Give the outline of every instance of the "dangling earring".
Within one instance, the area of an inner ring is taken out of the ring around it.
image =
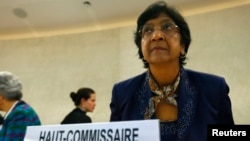
[[[186,53],[182,54],[180,56],[181,60],[182,59],[186,58]]]

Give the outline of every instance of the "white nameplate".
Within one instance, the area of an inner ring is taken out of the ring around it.
[[[159,124],[159,120],[140,120],[136,121],[110,122],[91,123],[85,124],[75,124],[53,125],[29,126],[28,125],[24,141],[160,141]]]

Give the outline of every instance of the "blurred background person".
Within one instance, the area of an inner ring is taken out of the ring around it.
[[[2,126],[0,130],[0,141],[23,141],[25,136],[27,126],[37,125],[41,125],[40,119],[35,111],[32,107],[22,100],[21,100],[23,95],[22,92],[22,85],[18,78],[19,77],[14,76],[11,72],[3,71],[4,72],[0,72],[0,110],[4,112],[5,113]]]
[[[76,93],[71,91],[70,96],[76,107],[65,117],[61,123],[62,124],[66,124],[83,123],[92,123],[92,122],[91,118],[87,115],[87,112],[93,112],[95,108],[96,104],[96,94],[94,90],[90,88],[80,88]]]

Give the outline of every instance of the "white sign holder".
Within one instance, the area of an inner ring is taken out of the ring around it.
[[[159,120],[139,120],[135,121],[131,121],[109,122],[91,123],[83,124],[74,124],[52,125],[30,126],[28,126],[27,129],[24,141],[160,141],[159,124]]]

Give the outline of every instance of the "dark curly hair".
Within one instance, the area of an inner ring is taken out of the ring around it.
[[[166,2],[162,1],[159,1],[152,4],[147,8],[145,10],[138,18],[137,21],[137,28],[134,34],[134,41],[138,49],[139,58],[143,61],[144,65],[144,68],[148,68],[149,66],[149,64],[145,61],[143,60],[143,56],[141,46],[141,40],[142,38],[140,32],[141,27],[149,20],[155,18],[161,14],[162,13],[166,13],[176,24],[179,28],[179,29],[181,36],[181,41],[180,39],[181,44],[184,44],[185,49],[185,53],[187,54],[189,46],[191,42],[191,37],[189,28],[187,23],[182,15],[173,7],[168,5]],[[186,63],[186,55],[184,56],[180,56],[180,60],[179,62],[181,66],[185,65]]]

